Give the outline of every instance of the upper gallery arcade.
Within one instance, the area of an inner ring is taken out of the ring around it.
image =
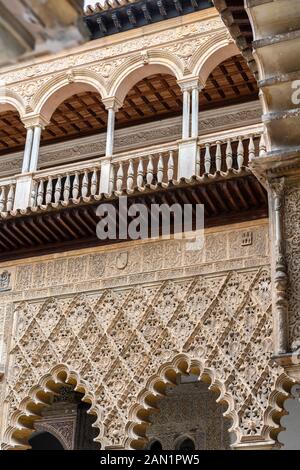
[[[0,214],[8,219],[38,211],[40,206],[65,203],[82,198],[112,195],[140,187],[143,181],[153,184],[197,177],[209,182],[205,175],[217,173],[217,178],[230,180],[237,177],[232,171],[238,171],[240,178],[253,157],[265,153],[265,142],[260,121],[260,108],[256,81],[214,8],[206,8],[192,13],[145,26],[98,38],[65,53],[38,58],[32,63],[24,63],[1,70],[0,104],[1,134],[0,138],[1,168]],[[266,212],[266,198],[260,187],[258,200],[253,194],[257,181],[249,181],[246,190],[237,186],[233,189],[234,197],[228,196],[228,187],[223,188],[228,204],[222,202],[224,196],[219,188],[216,193],[199,195],[208,201],[211,215],[216,217],[220,211],[230,213],[242,209],[257,212],[260,216]],[[17,252],[17,245],[9,248]],[[250,204],[246,202],[250,192]]]
[[[299,136],[295,130],[296,111],[274,115],[276,86],[285,91],[295,55],[280,55],[285,68],[283,77],[256,82],[272,62],[266,50],[277,42],[259,37],[256,53],[252,54],[253,24],[271,17],[259,11],[268,6],[281,42],[280,20],[288,10],[271,9],[273,1],[246,1],[252,15],[250,22],[242,0],[214,0],[230,29],[230,33],[209,0],[152,0],[147,1],[107,0],[104,5],[88,10],[85,20],[93,40],[55,54],[41,55],[0,69],[0,439],[1,449],[28,449],[47,430],[62,448],[140,449],[145,448],[226,448],[267,449],[278,448],[286,398],[291,396],[293,384],[299,383],[299,286],[298,248],[299,218],[297,181],[291,166],[286,171],[279,147],[289,151]],[[128,204],[143,203],[148,209],[152,203],[204,204],[205,245],[195,252],[186,249],[186,239],[161,239],[101,241],[96,238],[97,208],[109,200],[116,208],[120,196],[127,195]],[[293,123],[292,140],[288,142],[286,128]],[[265,66],[255,67],[256,61],[261,53]],[[270,25],[254,32],[270,32]],[[289,38],[297,43],[299,35],[290,34]],[[281,108],[287,95],[281,92]],[[295,163],[296,157],[289,155],[288,162]]]

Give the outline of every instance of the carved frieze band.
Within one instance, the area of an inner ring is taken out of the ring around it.
[[[87,254],[62,256],[58,258],[50,256],[47,260],[16,266],[13,287],[13,292],[1,293],[2,303],[24,297],[50,295],[54,292],[83,291],[95,288],[137,284],[164,279],[171,279],[216,272],[226,269],[244,268],[262,265],[268,263],[268,231],[266,222],[238,227],[228,228],[220,232],[206,232],[204,246],[201,250],[192,250],[188,240],[143,241],[135,244],[125,245],[125,248],[106,250],[99,249]],[[245,231],[251,233],[251,244],[244,244]],[[126,254],[126,263],[123,262]]]

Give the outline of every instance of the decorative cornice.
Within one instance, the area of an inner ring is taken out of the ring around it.
[[[94,9],[90,6],[86,8],[85,22],[90,32],[92,40],[102,37],[141,27],[171,18],[178,17],[213,7],[212,0],[174,0],[171,2],[164,0],[133,0],[109,1],[105,0],[104,4],[97,3]]]
[[[0,78],[7,85],[22,82],[22,86],[26,86],[24,82],[34,81],[34,84],[43,77],[73,68],[85,67],[98,64],[99,66],[99,61],[106,61],[106,64],[101,64],[100,69],[109,65],[109,59],[115,60],[137,51],[144,51],[148,48],[158,48],[167,43],[176,43],[182,40],[186,40],[190,41],[197,36],[225,29],[222,21],[213,9],[209,9],[183,18],[180,23],[174,18],[153,27],[150,25],[145,29],[134,31],[130,31],[111,37],[108,45],[106,38],[90,42],[80,47],[69,50],[67,54],[55,54],[45,58],[37,59],[33,65],[32,62],[24,63],[1,69]],[[27,94],[32,90],[26,90]],[[107,71],[109,76],[111,71]]]

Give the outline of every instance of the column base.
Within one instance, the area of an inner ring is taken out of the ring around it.
[[[197,156],[199,151],[198,144],[198,138],[191,138],[179,141],[178,142],[179,147],[178,164],[178,179],[182,178],[186,178],[188,179],[196,175],[196,168]]]
[[[111,161],[111,157],[106,157],[101,160],[100,185],[100,194],[109,194],[110,185],[110,181]]]
[[[14,205],[13,209],[15,210],[20,209],[18,210],[23,210],[27,209],[30,205],[30,201],[32,188],[32,181],[33,183],[32,173],[21,174],[21,175],[17,176],[16,181],[16,187]]]

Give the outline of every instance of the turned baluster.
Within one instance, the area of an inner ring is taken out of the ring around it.
[[[149,155],[148,160],[147,171],[146,180],[148,185],[151,185],[153,181],[153,173],[154,169],[153,164],[153,159],[152,155]]]
[[[71,175],[67,174],[64,186],[63,197],[64,202],[68,202],[70,197],[70,191],[71,187],[70,176]]]
[[[91,195],[94,196],[96,195],[97,191],[98,177],[97,170],[95,167],[92,174],[91,183]]]
[[[76,200],[77,198],[78,200],[79,192],[79,174],[80,173],[76,172],[75,173],[73,184],[72,193],[72,198]]]
[[[211,163],[210,145],[211,144],[207,143],[205,145],[206,148],[205,155],[204,159],[205,173],[208,174],[210,173]]]
[[[109,185],[109,194],[112,194],[114,190],[115,171],[115,169],[114,164],[111,164],[110,168]]]
[[[9,189],[7,200],[7,210],[8,212],[13,210],[14,202],[15,188],[16,187],[12,184]]]
[[[119,166],[117,173],[117,180],[116,184],[117,188],[117,192],[122,192],[123,184],[124,172],[123,167],[123,163],[121,162],[120,161]]]
[[[6,211],[5,210],[5,201],[6,203],[5,196],[5,187],[3,186],[1,187],[0,204],[0,212]]]
[[[127,189],[128,191],[132,191],[134,182],[134,168],[133,161],[134,160],[130,159],[128,167],[127,176]]]
[[[58,203],[60,201],[61,195],[62,185],[61,176],[59,176],[58,175],[57,180],[55,187],[54,199],[55,203]]]
[[[259,157],[266,157],[266,145],[264,133],[261,136],[259,146]]]
[[[144,179],[144,174],[143,161],[141,157],[140,156],[139,161],[137,175],[137,185],[139,188],[143,187]]]
[[[52,201],[53,185],[52,181],[52,177],[50,176],[49,176],[47,181],[46,192],[46,196],[45,200],[46,204],[50,204]]]
[[[82,181],[82,183],[81,194],[83,198],[87,197],[88,191],[89,181],[88,174],[88,170],[84,170],[84,175]]]
[[[201,151],[200,153],[200,148],[201,147],[197,146],[196,155],[196,168],[195,172],[196,176],[200,176],[201,164],[200,159]]]
[[[38,189],[37,202],[37,206],[39,206],[43,204],[44,196],[44,182],[42,178],[39,183]]]
[[[219,172],[221,171],[222,160],[221,147],[221,141],[217,141],[216,144],[217,144],[216,151],[216,171]]]
[[[157,167],[157,181],[160,185],[163,181],[164,167],[163,157],[161,153],[160,152]]]
[[[35,207],[36,205],[37,188],[37,182],[35,181],[34,180],[31,192],[31,196],[30,207]]]
[[[168,169],[167,171],[168,181],[169,181],[173,180],[174,176],[174,153],[175,152],[171,151],[169,153],[168,165]]]
[[[233,159],[233,154],[232,150],[231,139],[229,139],[227,140],[226,153],[226,164],[227,170],[228,170],[232,169]]]
[[[249,162],[251,162],[255,157],[255,147],[254,143],[253,136],[250,136],[248,151],[249,158]]]
[[[237,151],[237,159],[238,169],[241,169],[242,165],[243,167],[244,159],[244,149],[242,137],[239,137],[239,141]]]

